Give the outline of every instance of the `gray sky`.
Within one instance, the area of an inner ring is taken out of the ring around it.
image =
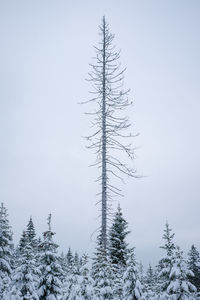
[[[199,209],[199,185],[198,181],[200,145],[199,141],[200,117],[199,87],[200,75],[200,0],[136,1],[62,1],[42,0],[30,1],[6,1],[0,0],[0,141],[0,198],[8,208],[12,227],[17,241],[31,214],[37,230],[40,234],[46,227],[46,219],[49,212],[53,213],[53,223],[57,241],[64,251],[70,246],[74,250],[90,252],[94,244],[89,237],[99,224],[95,197],[98,187],[94,182],[98,170],[87,167],[95,158],[90,150],[85,149],[86,141],[81,137],[90,133],[89,120],[84,114],[90,107],[77,105],[79,101],[88,99],[90,86],[85,80],[94,51],[93,46],[99,41],[98,26],[104,13],[109,21],[112,32],[116,34],[115,45],[122,50],[121,59],[122,65],[127,67],[126,78],[126,86],[131,88],[131,96],[134,100],[134,107],[128,113],[133,126],[133,132],[141,132],[134,142],[138,148],[135,163],[138,173],[148,176],[141,179],[128,179],[123,189],[125,196],[120,202],[131,231],[129,239],[132,245],[136,246],[137,257],[146,264],[150,262],[155,263],[163,253],[159,248],[165,221],[168,220],[176,235],[176,241],[186,252],[193,242],[200,250],[199,230],[200,226]]]

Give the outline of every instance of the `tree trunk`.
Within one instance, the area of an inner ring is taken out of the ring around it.
[[[102,88],[103,86],[102,92],[103,90],[102,99],[102,228],[101,232],[102,244],[103,248],[106,249],[107,239],[107,178],[106,157],[106,74],[105,49],[106,45],[105,28],[105,18],[103,18],[103,67]]]

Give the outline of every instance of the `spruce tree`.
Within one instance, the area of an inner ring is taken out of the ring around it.
[[[24,251],[28,243],[27,237],[26,230],[23,230],[23,231],[20,238],[19,242],[16,248],[15,247],[14,256],[14,268],[17,268],[19,266],[21,257],[24,253]]]
[[[166,222],[163,237],[164,243],[165,244],[159,248],[161,248],[165,250],[165,255],[159,262],[159,271],[158,278],[160,286],[160,292],[161,294],[165,294],[167,290],[167,288],[170,282],[169,276],[171,271],[172,265],[173,256],[174,256],[175,245],[173,241],[175,233],[172,233],[172,229],[169,226],[168,222]]]
[[[25,246],[23,253],[21,255],[18,260],[18,265],[14,272],[11,287],[12,285],[11,291],[9,294],[9,299],[13,299],[11,298],[14,297],[17,299],[26,300],[39,300],[39,298],[37,294],[37,290],[40,273],[39,269],[36,266],[36,262],[34,250],[30,242],[28,242]]]
[[[40,249],[40,266],[41,276],[39,282],[39,288],[38,292],[40,300],[57,300],[59,296],[61,293],[61,282],[60,278],[61,278],[62,271],[61,267],[59,263],[57,251],[58,245],[54,243],[53,238],[54,234],[51,229],[51,213],[48,218],[48,230],[43,233],[43,241],[41,242]]]
[[[128,245],[126,241],[126,236],[131,232],[127,230],[128,225],[127,221],[123,218],[122,211],[119,205],[118,204],[118,208],[113,220],[109,234],[109,251],[110,259],[112,263],[120,266],[125,266],[127,261]]]
[[[79,269],[80,265],[80,261],[79,256],[77,252],[75,252],[74,259],[74,263]]]
[[[95,299],[102,300],[110,299],[114,299],[114,275],[112,271],[112,265],[109,259],[109,257],[106,251],[107,251],[103,246],[101,236],[98,236],[97,241],[97,245],[95,255],[93,259],[92,271],[92,275],[94,282],[94,287]]]
[[[140,300],[142,296],[142,286],[139,279],[139,273],[137,268],[137,264],[135,259],[134,250],[130,251],[126,269],[123,278],[123,299],[130,300]]]
[[[18,245],[17,249],[19,253],[23,253],[24,250],[26,245],[27,245],[27,240],[28,242],[26,231],[27,230],[23,230],[22,234],[19,241],[19,245]]]
[[[80,271],[76,270],[78,271],[66,279],[66,291],[63,300],[92,300],[94,295],[93,288],[93,281],[90,275],[90,273],[88,263],[88,258],[85,254],[83,257],[83,262],[81,268],[80,266]],[[75,267],[76,268],[77,268],[76,264]]]
[[[145,294],[147,299],[150,298],[148,299],[154,298],[157,292],[156,288],[157,282],[156,273],[152,267],[150,263],[149,265],[146,272],[144,279],[144,286]]]
[[[167,288],[167,294],[172,295],[174,300],[185,300],[194,299],[195,294],[196,290],[195,286],[189,281],[188,276],[193,276],[193,275],[192,271],[187,268],[186,263],[183,257],[183,252],[179,249],[181,248],[177,246],[175,254],[172,261],[172,267],[169,276],[170,282]]]
[[[188,258],[187,263],[188,268],[193,272],[194,276],[189,276],[189,279],[192,284],[196,287],[198,292],[200,292],[200,257],[199,253],[197,249],[194,245],[192,245],[190,250],[188,254]]]
[[[83,255],[82,258],[82,264],[80,270],[80,282],[79,280],[80,288],[80,294],[82,298],[82,299],[86,300],[90,300],[94,299],[94,295],[93,284],[94,286],[93,280],[91,276],[88,261],[88,257],[87,255]]]
[[[9,289],[9,288],[12,272],[12,268],[13,262],[12,260],[14,247],[13,246],[11,227],[10,227],[8,218],[7,209],[5,208],[3,203],[2,202],[0,209],[0,299],[4,299],[4,295]]]
[[[36,239],[36,235],[34,225],[31,217],[27,225],[26,230],[23,230],[22,234],[20,238],[18,246],[17,246],[15,254],[16,254],[16,262],[20,256],[21,255],[23,254],[25,248],[28,244],[31,245],[32,248],[36,255],[37,255],[38,247],[38,240]]]
[[[27,225],[26,232],[27,239],[29,243],[30,243],[32,247],[35,251],[35,252],[37,251],[37,247],[38,243],[36,237],[35,229],[32,219],[32,217],[30,217],[30,219]]]
[[[175,247],[173,240],[175,234],[170,232],[172,232],[172,230],[169,226],[168,222],[166,222],[163,236],[163,239],[165,243],[164,245],[159,248],[161,248],[165,250],[166,251],[166,255],[168,258],[172,257],[174,253]]]
[[[67,260],[66,256],[62,251],[58,258],[59,262],[60,266],[61,264],[62,272],[61,281],[64,282],[68,272]]]
[[[66,255],[67,264],[69,272],[70,272],[70,271],[72,268],[74,261],[74,259],[70,246]]]
[[[142,285],[144,285],[145,278],[145,274],[143,265],[141,261],[140,261],[138,265],[138,267],[139,277]]]
[[[79,284],[80,278],[80,270],[78,265],[73,261],[68,273],[64,282],[63,288],[64,292],[63,300],[78,300],[80,295],[80,282]]]
[[[113,220],[109,233],[108,249],[109,257],[111,263],[112,271],[115,275],[114,286],[114,292],[115,296],[119,299],[121,299],[122,295],[122,275],[125,268],[127,262],[128,248],[128,244],[126,241],[126,236],[127,236],[129,232],[127,229],[128,225],[127,221],[123,218],[122,211],[119,204]]]

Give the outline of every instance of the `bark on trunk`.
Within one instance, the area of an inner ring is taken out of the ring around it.
[[[106,55],[105,51],[106,45],[105,18],[103,18],[103,72],[102,85],[103,89],[102,100],[102,233],[101,231],[102,237],[102,244],[104,249],[106,249],[107,239],[107,180],[106,159],[106,68],[105,63],[106,65],[105,59],[105,55]]]

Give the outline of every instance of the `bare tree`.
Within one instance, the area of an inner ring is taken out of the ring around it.
[[[120,51],[116,51],[112,43],[115,36],[110,33],[109,27],[104,16],[100,27],[99,25],[101,40],[96,48],[94,46],[96,53],[94,64],[90,64],[91,68],[88,81],[90,81],[92,86],[92,98],[84,103],[95,102],[95,108],[93,112],[86,113],[93,116],[92,126],[95,128],[94,133],[87,137],[89,144],[88,148],[95,150],[96,157],[96,161],[93,165],[100,169],[101,173],[97,180],[101,186],[100,199],[97,203],[101,203],[101,240],[103,248],[106,249],[107,243],[107,223],[110,207],[109,202],[115,196],[122,195],[120,189],[110,180],[113,176],[118,178],[123,181],[123,175],[136,177],[135,170],[127,165],[126,162],[122,162],[117,153],[119,151],[125,152],[129,159],[133,159],[134,153],[131,143],[126,144],[123,139],[133,137],[128,131],[130,124],[128,118],[121,112],[132,103],[128,99],[129,90],[124,90],[123,84],[125,68],[121,70],[119,61],[120,55]]]

